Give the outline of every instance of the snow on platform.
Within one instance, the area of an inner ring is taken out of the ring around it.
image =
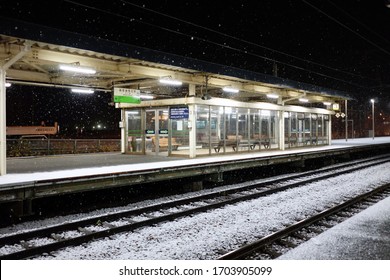
[[[146,156],[124,155],[117,154],[117,156],[122,156],[122,160],[114,161],[107,161],[107,154],[95,154],[65,155],[40,157],[12,158],[7,158],[7,165],[13,165],[17,166],[6,175],[0,177],[0,187],[38,181],[43,180],[52,180],[66,178],[70,178],[118,173],[123,172],[145,171],[155,169],[195,165],[200,165],[212,162],[222,162],[247,159],[267,157],[282,155],[296,154],[304,152],[316,152],[326,150],[339,149],[349,147],[390,143],[390,137],[376,137],[375,139],[369,138],[363,138],[343,140],[333,140],[332,145],[288,150],[283,151],[277,150],[267,151],[256,153],[249,153],[203,157],[192,159],[173,158],[167,157]],[[18,171],[18,164],[30,165],[33,172],[27,172],[26,169],[22,172]],[[84,160],[87,164],[81,166],[78,162]],[[129,163],[123,160],[125,157]],[[52,171],[53,167],[57,170]],[[105,165],[109,162],[111,165]],[[111,154],[112,158],[115,155]]]
[[[291,260],[390,260],[390,196],[358,214],[306,242],[282,256],[278,259]]]

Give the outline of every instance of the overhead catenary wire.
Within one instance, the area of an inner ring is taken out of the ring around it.
[[[219,43],[193,35],[188,34],[175,30],[151,23],[114,12],[106,10],[96,7],[80,3],[76,1],[68,0],[63,0],[65,2],[100,12],[132,21],[135,21],[142,24],[172,33],[205,42],[213,45],[232,50],[248,55],[260,58],[270,62],[276,63],[299,70],[317,75],[326,78],[334,80],[354,86],[361,88],[369,88],[366,86],[362,85],[346,80],[304,68],[293,64],[270,58],[251,52],[237,48],[232,47],[228,45]],[[325,68],[336,71],[343,72],[344,74],[348,74],[372,80],[371,78],[366,77],[327,66],[296,57],[298,59],[308,63],[316,64]],[[226,34],[218,31],[214,31],[222,35],[228,36],[245,43],[251,43],[249,42]],[[283,52],[280,52],[270,48],[267,50],[273,51],[277,53],[284,54]],[[295,57],[291,55],[286,54],[288,56]],[[212,28],[208,30],[213,31]],[[250,44],[258,45],[254,43]]]
[[[363,27],[368,31],[384,41],[389,44],[390,44],[390,41],[385,37],[381,35],[377,32],[365,24],[360,21],[355,17],[353,16],[337,5],[332,1],[328,0],[327,2],[328,2],[333,6],[344,14],[351,19]]]
[[[368,39],[356,31],[350,28],[349,27],[333,17],[329,15],[325,12],[316,6],[312,4],[305,0],[302,0],[304,3],[311,7],[318,12],[324,15],[344,28],[349,31],[356,35],[368,43],[380,50],[384,53],[390,56],[390,52],[380,46],[374,42],[372,40]]]
[[[284,55],[284,56],[296,59],[306,63],[312,64],[318,66],[342,73],[364,78],[370,79],[372,78],[367,77],[347,71],[332,67],[319,63],[309,60],[293,55],[274,49],[252,42],[238,37],[227,34],[222,32],[187,21],[164,13],[135,4],[125,0],[119,0],[122,2],[144,10],[176,20],[196,27],[218,34],[241,42],[261,48],[265,49],[265,50]]]

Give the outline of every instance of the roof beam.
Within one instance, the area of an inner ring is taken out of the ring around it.
[[[31,44],[30,42],[26,42],[23,49],[18,52],[17,54],[12,57],[6,62],[2,65],[3,70],[5,70],[9,69],[12,65],[23,57],[24,57],[26,53],[28,53],[31,49]]]

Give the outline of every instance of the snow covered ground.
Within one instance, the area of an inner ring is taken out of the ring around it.
[[[158,260],[166,259],[170,260],[179,259],[214,259],[227,251],[235,248],[245,242],[251,242],[256,238],[270,233],[273,229],[277,229],[296,220],[310,215],[316,210],[321,210],[336,201],[341,201],[345,198],[351,197],[385,183],[390,183],[389,163],[336,177],[316,183],[308,184],[300,188],[290,190],[250,201],[224,207],[220,209],[157,225],[151,228],[142,228],[130,233],[125,233],[79,246],[58,251],[38,259],[63,259],[67,260],[90,259],[114,259],[121,260],[125,259]],[[31,226],[26,223],[27,228]]]
[[[375,139],[369,138],[359,138],[346,140],[333,140],[332,145],[328,146],[312,147],[303,149],[280,151],[278,150],[266,151],[259,153],[252,153],[228,155],[196,158],[194,159],[185,159],[169,161],[165,161],[131,164],[126,164],[111,166],[99,167],[81,168],[69,170],[62,170],[47,172],[9,174],[0,176],[0,187],[2,186],[16,185],[20,183],[32,182],[31,183],[42,180],[47,180],[65,178],[71,178],[83,176],[88,176],[110,174],[121,172],[137,171],[148,170],[156,168],[163,168],[179,166],[184,166],[214,162],[220,162],[232,160],[238,160],[259,157],[265,157],[290,154],[315,151],[345,148],[346,147],[377,144],[390,143],[390,137],[376,137]]]
[[[390,260],[390,196],[358,214],[306,242],[282,256],[278,259],[285,260],[349,260],[353,259],[372,260]]]

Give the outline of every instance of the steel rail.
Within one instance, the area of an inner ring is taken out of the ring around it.
[[[390,189],[390,183],[382,186],[368,192],[360,195],[342,203],[336,206],[325,210],[315,215],[295,223],[281,230],[274,233],[268,235],[254,242],[245,245],[239,248],[225,254],[218,258],[218,260],[233,260],[244,259],[250,255],[277,241],[290,235],[323,219],[338,213],[355,204],[360,203],[366,199],[371,197],[379,193],[389,191]]]
[[[30,240],[34,238],[50,237],[54,233],[78,229],[86,226],[97,225],[101,224],[103,221],[108,222],[124,218],[178,206],[220,197],[224,200],[197,207],[163,215],[146,220],[106,229],[96,232],[88,233],[78,237],[58,241],[44,245],[30,248],[5,255],[0,255],[0,259],[19,259],[26,258],[70,246],[76,246],[87,242],[93,240],[110,236],[119,233],[134,230],[141,227],[153,225],[166,221],[222,207],[227,205],[257,198],[300,186],[301,185],[328,178],[347,173],[390,161],[387,156],[382,160],[363,160],[366,165],[351,168],[311,178],[279,187],[270,188],[250,194],[234,197],[230,196],[233,194],[261,187],[268,187],[269,185],[279,183],[290,180],[332,171],[343,168],[339,166],[326,168],[319,171],[311,171],[264,182],[258,184],[214,192],[205,195],[201,195],[137,209],[89,218],[84,220],[62,224],[22,233],[18,234],[10,235],[0,238],[0,246],[17,243],[23,240]],[[361,162],[355,162],[351,165],[357,165]],[[344,167],[350,165],[350,164],[343,164]],[[371,161],[378,161],[373,163]]]

